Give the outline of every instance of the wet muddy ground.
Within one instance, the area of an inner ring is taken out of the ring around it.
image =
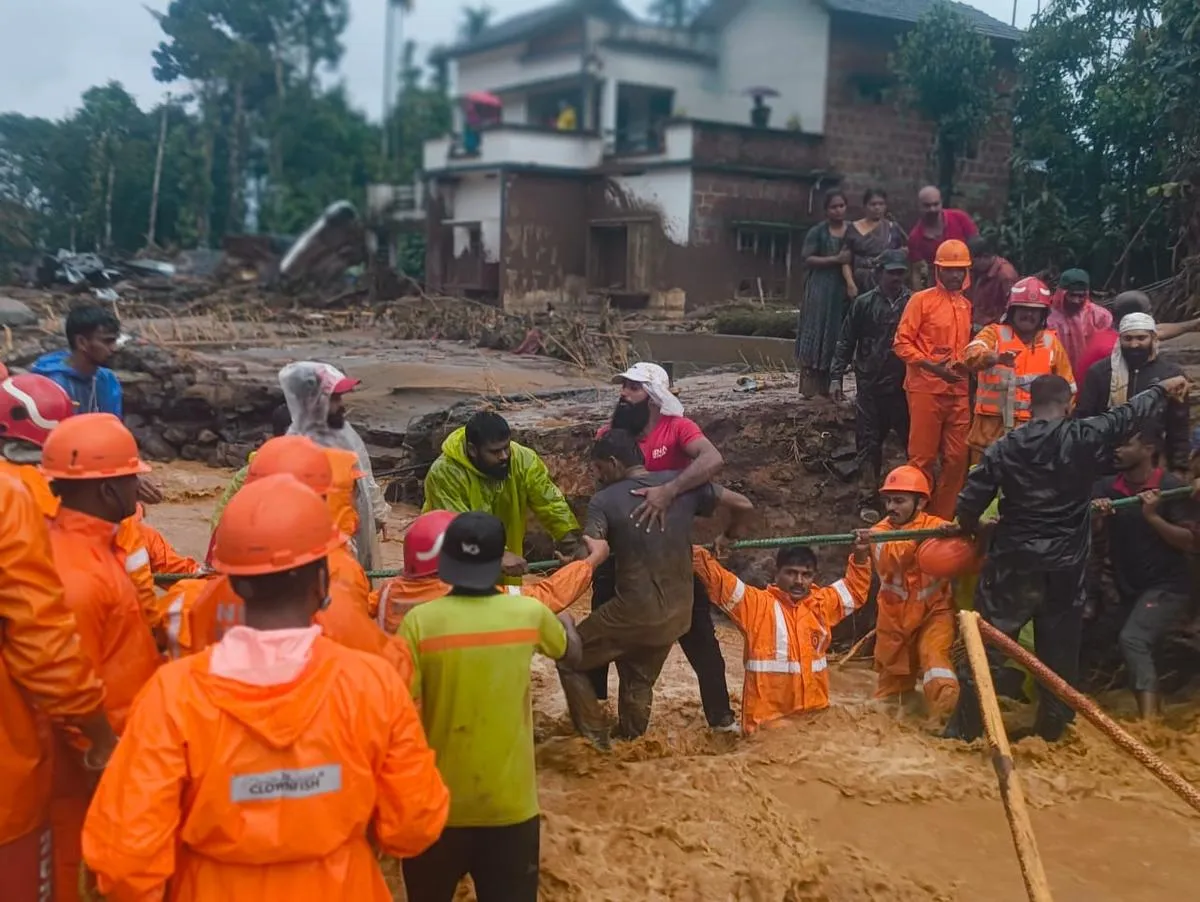
[[[657,690],[652,728],[646,737],[601,756],[571,736],[554,668],[542,659],[534,663],[534,704],[543,817],[542,898],[546,902],[910,902],[1012,902],[1025,896],[991,766],[981,748],[941,741],[927,725],[870,701],[875,679],[865,662],[832,666],[833,707],[743,740],[709,734],[704,725],[695,678],[677,649],[668,662]],[[1084,725],[1056,748],[1032,739],[1016,745],[1016,758],[1056,902],[1174,902],[1195,899],[1200,819],[1095,731]],[[149,519],[188,554],[201,555],[206,547],[213,497],[228,475],[191,464],[158,469],[169,500],[149,510]],[[1133,730],[1190,780],[1200,783],[1200,707],[1176,701],[1163,728]],[[808,503],[785,525],[828,522],[821,488],[777,481],[778,500],[805,498]],[[719,627],[733,696],[741,694],[741,637],[727,624]],[[760,474],[738,473],[760,493],[778,475],[764,460]],[[390,523],[395,534],[410,520],[415,509],[398,507]],[[394,539],[383,546],[388,564],[398,563],[402,546]],[[1117,693],[1104,702],[1127,715],[1129,701]],[[829,572],[840,554],[825,553]],[[1014,722],[1029,713],[1013,708]]]

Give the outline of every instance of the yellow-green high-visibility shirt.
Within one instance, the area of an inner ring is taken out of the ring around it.
[[[521,595],[497,594],[488,596],[447,596],[418,606],[406,615],[399,632],[409,646],[415,666],[411,692],[421,704],[421,716],[430,746],[435,750],[438,768],[451,794],[449,827],[507,826],[528,821],[539,814],[535,765],[531,697],[531,659],[535,651],[557,660],[567,652],[566,630],[549,609],[535,599]]]

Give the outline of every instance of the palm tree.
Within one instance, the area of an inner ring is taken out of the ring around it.
[[[479,37],[489,27],[494,10],[485,4],[477,7],[462,7],[462,21],[459,28],[459,37],[464,43],[469,42]]]

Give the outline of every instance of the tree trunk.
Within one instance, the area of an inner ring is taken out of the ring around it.
[[[202,152],[204,178],[197,211],[197,239],[199,247],[206,248],[210,246],[211,234],[211,204],[213,189],[213,173],[215,150],[215,124],[212,120],[212,105],[206,105]]]
[[[107,174],[107,181],[105,198],[104,249],[109,250],[112,245],[112,212],[116,169],[115,162],[110,161]]]
[[[147,245],[152,248],[157,246],[156,237],[156,230],[162,171],[163,166],[169,107],[169,98],[167,103],[164,103],[162,111],[152,186],[152,193],[147,236]]]
[[[241,140],[244,116],[244,81],[239,77],[234,87],[234,107],[229,138],[228,158],[229,182],[227,215],[225,229],[226,233],[238,233],[244,230],[244,216],[242,208],[243,179],[241,161]]]

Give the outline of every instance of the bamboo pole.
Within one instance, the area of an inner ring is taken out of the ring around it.
[[[1075,711],[1086,719],[1142,765],[1160,781],[1200,813],[1200,791],[1169,766],[1159,757],[1100,710],[1096,703],[1072,687],[1034,656],[993,626],[981,620],[978,627],[985,640],[1028,669],[1039,682]]]
[[[1030,902],[1053,902],[1030,820],[1021,784],[1015,770],[1008,741],[995,692],[986,653],[980,633],[978,614],[964,610],[958,614],[959,624],[973,674],[987,740],[991,749],[991,756],[1026,889]]]

